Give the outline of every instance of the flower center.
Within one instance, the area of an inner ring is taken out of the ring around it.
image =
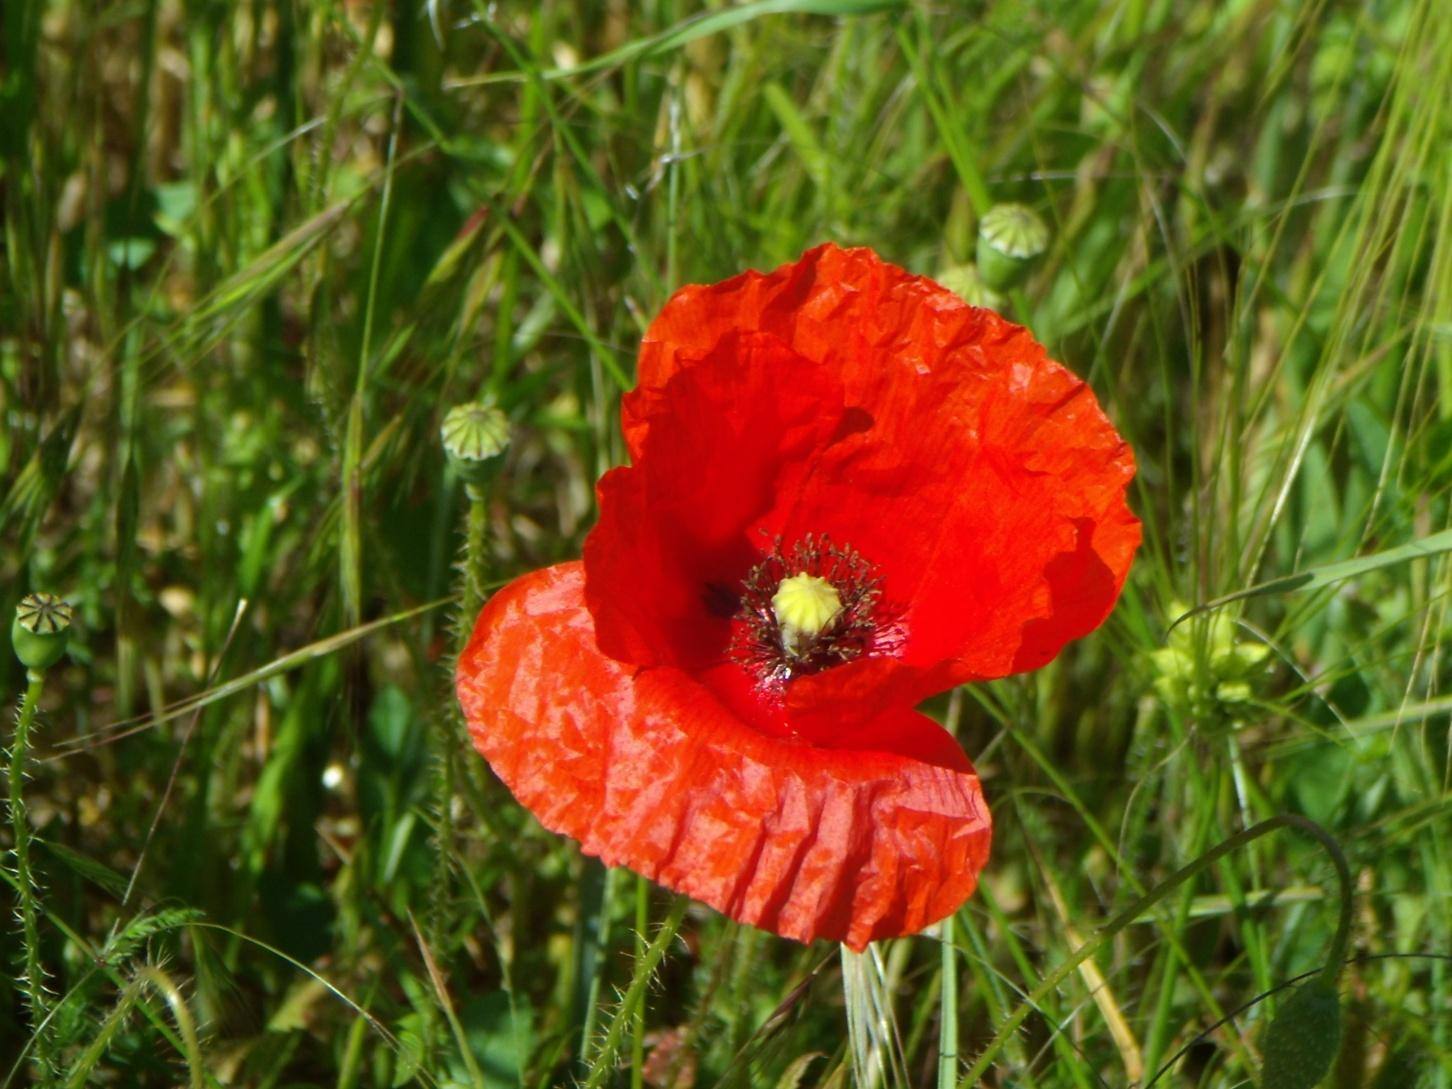
[[[772,609],[781,631],[783,645],[790,655],[807,646],[830,624],[841,610],[842,604],[840,595],[831,582],[820,576],[804,572],[782,579],[772,599]]]
[[[884,624],[881,575],[851,547],[835,545],[826,535],[807,534],[787,552],[778,539],[769,554],[750,571],[743,582],[730,656],[765,684],[776,684],[850,661],[870,651],[883,649],[894,640],[888,625]]]

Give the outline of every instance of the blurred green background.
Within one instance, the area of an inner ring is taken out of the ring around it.
[[[1452,22],[1439,0],[899,3],[840,0],[347,3],[5,0],[0,33],[0,609],[36,589],[65,594],[78,610],[71,655],[47,675],[25,783],[48,993],[37,1037],[18,925],[0,935],[0,1087],[50,1078],[73,1085],[422,1086],[848,1086],[854,1079],[837,951],[773,939],[693,906],[656,966],[645,945],[671,897],[541,831],[469,750],[450,694],[449,661],[470,621],[456,568],[467,501],[437,437],[449,407],[489,394],[509,413],[516,435],[486,505],[491,580],[580,554],[598,474],[623,458],[616,412],[642,328],[675,287],[788,261],[822,239],[863,245],[926,275],[963,268],[991,204],[1027,203],[1051,226],[1050,250],[1003,307],[1090,384],[1137,454],[1145,545],[1115,617],[1041,673],[958,691],[934,704],[977,762],[996,816],[995,856],[945,955],[931,935],[889,943],[869,970],[895,1032],[873,1030],[859,1082],[938,1086],[983,1045],[1036,982],[1117,908],[1236,830],[1279,812],[1313,817],[1342,841],[1356,882],[1354,957],[1341,978],[1346,1037],[1331,1085],[1452,1087],[1452,800],[1446,556],[1394,563],[1298,593],[1262,595],[1166,633],[1184,608],[1284,574],[1385,551],[1449,528],[1452,411]],[[1025,1087],[1247,1084],[1281,984],[1323,963],[1335,922],[1333,869],[1314,843],[1285,831],[1232,854],[1074,972],[997,1055],[983,1085]],[[0,691],[20,693],[24,671],[5,653]]]

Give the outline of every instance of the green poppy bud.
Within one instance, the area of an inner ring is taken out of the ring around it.
[[[487,401],[461,404],[450,410],[445,417],[440,432],[445,451],[463,479],[469,483],[483,483],[493,475],[510,438],[508,419],[500,409]]]
[[[1003,296],[987,287],[974,264],[969,263],[944,269],[935,278],[943,286],[957,295],[970,305],[995,310],[1002,310],[1004,301]]]
[[[1341,1035],[1341,1014],[1339,998],[1334,988],[1317,979],[1302,986],[1283,1003],[1267,1030],[1263,1049],[1264,1061],[1261,1089],[1313,1089],[1328,1073],[1338,1053]]]
[[[984,284],[993,291],[1007,291],[1021,283],[1037,258],[1048,248],[1049,229],[1042,219],[1031,209],[1023,204],[997,204],[985,214],[979,224],[977,255],[978,272]]]
[[[55,595],[41,592],[28,595],[17,605],[16,616],[11,629],[12,645],[19,660],[29,670],[42,671],[54,664],[63,654],[69,639],[73,611],[70,604]]]

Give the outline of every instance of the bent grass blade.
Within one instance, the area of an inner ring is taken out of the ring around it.
[[[441,598],[344,631],[314,642],[282,656],[263,666],[192,697],[173,703],[155,714],[136,719],[123,720],[59,744],[55,754],[46,758],[44,762],[63,759],[83,750],[114,742],[199,710],[211,704],[230,697],[271,678],[333,654],[384,629],[448,604],[451,599]]]
[[[1377,570],[1418,559],[1431,557],[1452,551],[1452,530],[1445,530],[1412,542],[1373,554],[1335,563],[1313,567],[1301,572],[1269,580],[1198,605],[1173,621],[1171,630],[1184,621],[1234,602],[1255,597],[1318,589]]]

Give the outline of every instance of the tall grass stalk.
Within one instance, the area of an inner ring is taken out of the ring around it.
[[[938,1044],[937,1089],[953,1089],[957,1084],[959,1068],[958,964],[955,943],[955,916],[950,915],[938,924],[938,939],[940,946],[939,1040]]]

